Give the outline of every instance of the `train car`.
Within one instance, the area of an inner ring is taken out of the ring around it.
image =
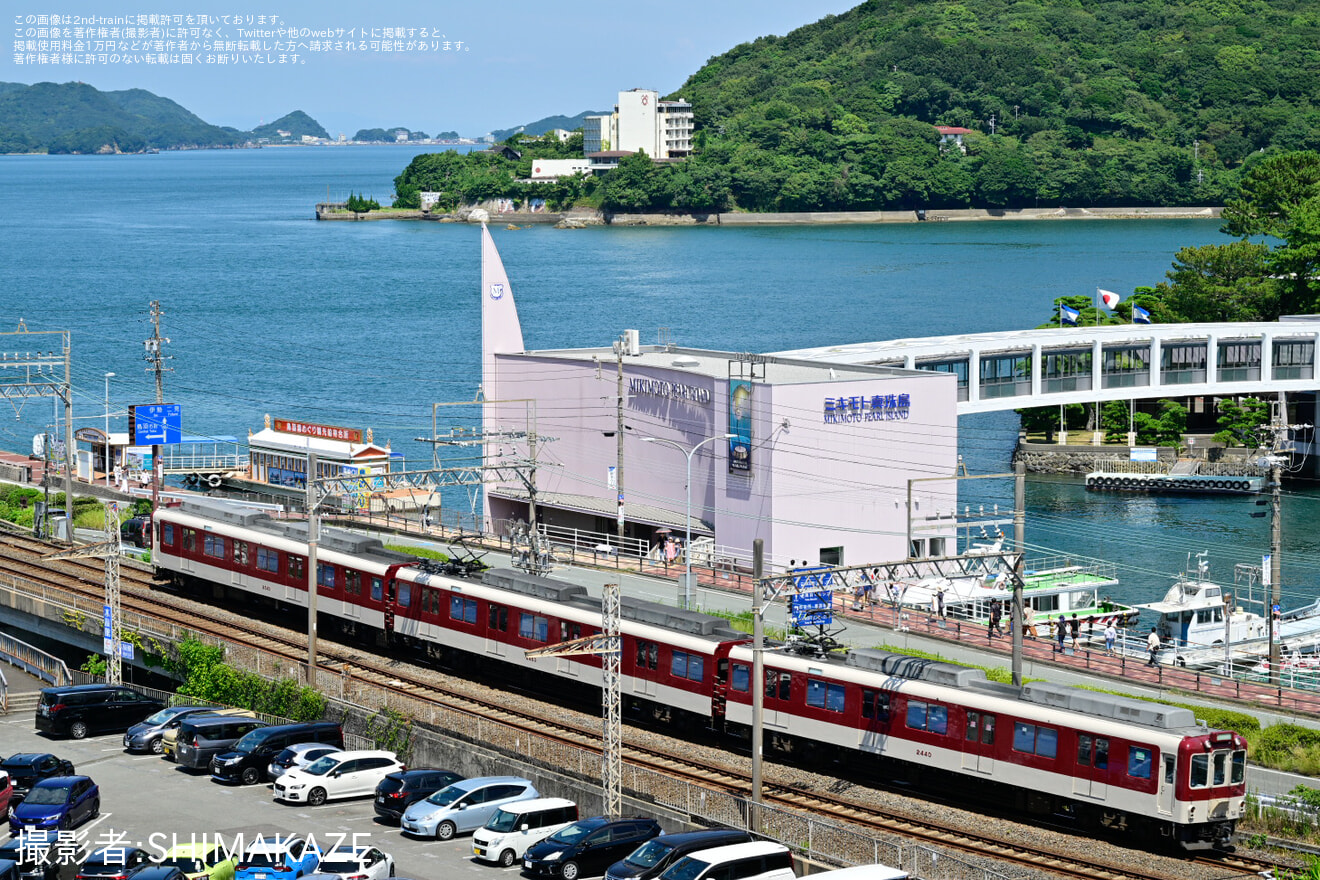
[[[1011,803],[1025,812],[1065,816],[1122,834],[1166,839],[1187,848],[1227,847],[1245,806],[1246,742],[1238,734],[1199,727],[1191,710],[1039,682],[1020,687],[988,681],[982,670],[863,648],[839,658],[767,654],[763,721],[768,747],[853,761],[861,754],[875,757],[915,781],[924,778],[946,790],[962,790],[970,784],[989,790],[997,803]],[[743,730],[751,724],[751,647],[737,646],[731,651],[731,671],[725,723]]]
[[[1187,848],[1228,846],[1245,802],[1245,741],[1235,733],[1198,727],[1191,711],[1038,682],[1020,688],[988,681],[980,670],[866,649],[815,657],[777,649],[766,653],[764,720],[767,748],[808,760],[871,761],[908,778],[941,777],[946,790],[962,790],[972,784],[1027,812],[1068,816],[1086,825],[1175,842]],[[582,586],[511,571],[487,571],[479,578],[454,577],[429,568],[426,561],[388,550],[376,539],[326,528],[318,545],[318,612],[348,636],[439,658],[448,665],[503,669],[524,683],[536,676],[588,692],[601,686],[600,659],[589,655],[528,660],[524,651],[600,632],[600,604]],[[624,597],[621,684],[629,711],[675,726],[700,725],[746,738],[751,725],[751,641],[718,618]],[[158,512],[155,563],[181,586],[223,599],[241,596],[292,608],[307,608],[306,527],[211,501],[187,502]]]

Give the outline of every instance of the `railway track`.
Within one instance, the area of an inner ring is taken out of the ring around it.
[[[1012,842],[836,796],[768,784],[763,787],[764,803],[832,818],[879,833],[890,834],[1066,877],[1088,880],[1183,880],[1177,872],[1149,873],[1021,846]],[[322,639],[320,655],[333,663],[351,664],[355,678],[394,693],[512,725],[565,744],[593,750],[599,748],[599,730],[548,719],[534,711],[444,687],[420,669],[414,673],[390,661]],[[147,573],[124,565],[121,569],[121,606],[145,617],[161,617],[163,611],[173,624],[226,641],[241,641],[296,664],[306,661],[305,635],[268,624],[256,633],[252,619],[161,590],[162,585]],[[57,548],[31,538],[0,534],[0,572],[33,581],[50,590],[70,592],[100,601],[104,594],[102,564],[95,560],[40,560]],[[740,796],[750,793],[751,777],[737,770],[693,760],[691,755],[625,741],[623,758],[634,765]],[[1232,855],[1214,858],[1200,857],[1189,861],[1253,875],[1279,865],[1260,860]]]

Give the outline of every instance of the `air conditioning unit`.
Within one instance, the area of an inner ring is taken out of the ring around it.
[[[640,338],[639,331],[634,329],[629,329],[624,331],[625,343],[625,353],[629,356],[640,356]]]

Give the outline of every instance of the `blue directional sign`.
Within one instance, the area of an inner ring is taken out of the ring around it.
[[[112,634],[112,629],[111,607],[106,603],[103,607],[103,636],[108,639]]]
[[[130,405],[130,417],[131,429],[130,444],[136,446],[180,444],[182,442],[181,407],[177,404]]]
[[[793,578],[795,593],[789,599],[790,619],[794,626],[827,626],[832,624],[833,593],[832,588],[832,572],[827,569],[808,569],[794,571]]]

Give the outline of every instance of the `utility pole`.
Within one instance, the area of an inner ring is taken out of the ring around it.
[[[308,651],[307,685],[314,687],[316,679],[317,657],[317,611],[318,567],[317,554],[320,524],[317,513],[318,499],[316,498],[314,485],[317,471],[317,455],[309,449],[307,459],[306,486],[307,523],[308,535],[307,579],[308,602],[308,620],[307,629]]]
[[[1025,461],[1020,458],[1015,463],[1014,513],[1013,517],[1015,549],[1018,553],[1013,576],[1013,596],[1010,614],[1012,637],[1012,657],[1011,668],[1013,685],[1021,687],[1022,683],[1022,658],[1024,623],[1023,588],[1025,532]]]
[[[765,678],[763,652],[764,644],[763,599],[763,539],[757,537],[753,542],[753,582],[752,586],[753,660],[751,688],[752,704],[752,723],[751,746],[752,759],[751,800],[753,813],[749,818],[749,826],[753,829],[759,827],[759,816],[756,812],[762,801],[762,760],[764,697]]]
[[[1282,534],[1281,501],[1282,456],[1288,432],[1286,395],[1281,391],[1276,402],[1270,429],[1271,433],[1270,476],[1271,488],[1271,551],[1268,575],[1270,579],[1270,596],[1268,613],[1269,627],[1269,645],[1270,683],[1277,686],[1280,680],[1281,662],[1281,642],[1278,629],[1279,619],[1274,612],[1281,603],[1281,548]]]
[[[626,337],[622,336],[614,342],[617,365],[617,387],[616,391],[617,407],[616,443],[617,449],[616,474],[617,504],[617,523],[618,551],[622,555],[625,532],[624,457],[624,404],[623,359]]]
[[[118,505],[111,502],[105,505],[105,518],[104,537],[107,547],[104,554],[105,570],[106,603],[109,619],[109,629],[105,679],[106,684],[122,684],[121,641],[122,637],[120,603],[120,545],[122,538],[118,525]]]
[[[158,301],[151,301],[151,315],[153,334],[144,343],[144,357],[151,365],[147,372],[154,372],[155,384],[155,403],[164,404],[163,387],[163,373],[173,369],[164,367],[165,356],[161,345],[171,341],[160,336],[160,321],[163,315]],[[152,483],[153,539],[155,530],[155,512],[159,506],[159,495],[163,474],[159,445],[152,444]]]

